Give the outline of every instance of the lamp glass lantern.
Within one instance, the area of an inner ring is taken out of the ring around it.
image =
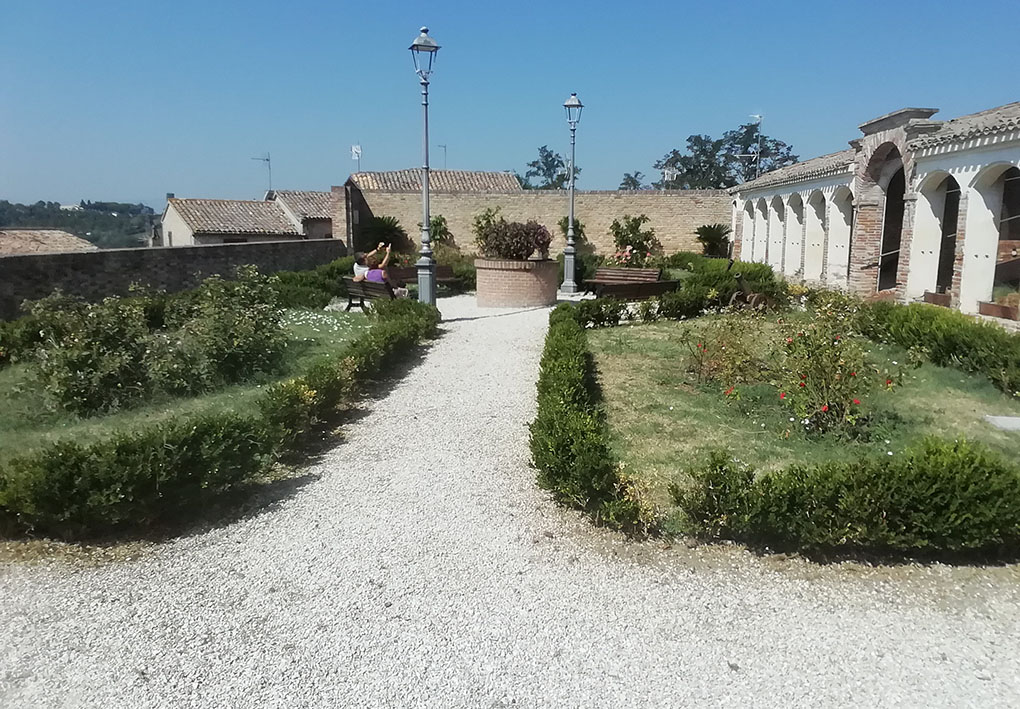
[[[440,47],[428,34],[428,27],[422,27],[419,34],[412,43],[409,48],[412,54],[416,73],[424,80],[427,80],[432,71],[436,55]]]
[[[576,93],[572,93],[568,99],[563,103],[568,124],[575,125],[580,119],[583,106]]]

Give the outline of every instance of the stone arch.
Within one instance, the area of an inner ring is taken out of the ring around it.
[[[827,266],[825,279],[828,284],[840,288],[848,287],[851,235],[853,225],[853,196],[849,188],[841,185],[834,192],[830,200],[827,236]]]
[[[826,242],[825,229],[826,203],[824,194],[819,190],[814,190],[808,197],[805,213],[804,261],[803,276],[806,281],[817,282],[822,281],[823,266]]]
[[[961,271],[960,308],[966,312],[976,312],[980,301],[991,301],[995,283],[1011,284],[1020,282],[1020,168],[1010,163],[996,163],[987,166],[975,177],[968,189],[963,263]]]
[[[861,153],[858,159],[855,199],[856,207],[853,223],[853,261],[856,265],[850,273],[850,285],[854,291],[866,295],[881,289],[895,288],[901,253],[901,245],[904,241],[904,219],[907,207],[908,165],[903,155],[908,155],[901,140],[897,138],[884,141]]]
[[[786,236],[783,259],[783,274],[789,277],[803,278],[802,250],[803,244],[804,218],[804,203],[800,193],[794,193],[787,199],[786,210]]]
[[[909,298],[920,298],[927,292],[944,294],[950,292],[953,280],[960,207],[961,189],[956,179],[946,171],[937,171],[927,175],[917,186],[918,197],[914,215],[910,249],[909,269],[905,294]]]
[[[741,256],[742,260],[750,261],[754,261],[754,207],[751,201],[746,201],[742,210],[742,217]]]
[[[760,198],[757,203],[755,213],[753,261],[760,262],[765,262],[767,257],[768,235],[768,230],[767,205],[764,198]]]
[[[777,273],[781,272],[783,267],[785,232],[785,206],[781,197],[777,195],[772,198],[769,204],[769,221],[768,232],[769,238],[767,256],[767,261]]]

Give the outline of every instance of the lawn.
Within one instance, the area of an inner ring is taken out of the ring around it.
[[[779,387],[767,382],[767,370],[758,383],[742,383],[737,389],[738,396],[724,394],[732,383],[697,375],[697,342],[709,329],[738,331],[748,323],[732,315],[715,315],[684,322],[666,321],[588,331],[609,416],[614,453],[630,472],[646,500],[661,510],[671,505],[669,483],[684,479],[684,469],[703,460],[709,450],[721,449],[761,470],[775,470],[794,462],[809,463],[852,459],[868,455],[895,456],[928,434],[964,438],[984,444],[1011,460],[1020,459],[1020,434],[997,430],[984,420],[985,415],[1020,416],[1020,402],[996,389],[985,378],[925,363],[917,367],[904,349],[861,340],[871,371],[887,373],[896,384],[870,393],[868,403],[871,413],[869,425],[853,435],[807,433],[800,419],[779,398]],[[759,322],[753,337],[773,340],[783,326],[810,318],[805,312]],[[761,354],[768,370],[768,353]]]
[[[248,383],[226,387],[198,397],[176,398],[164,397],[132,409],[94,418],[80,419],[52,406],[47,402],[34,378],[31,363],[20,363],[0,369],[0,407],[5,413],[0,419],[0,459],[22,454],[41,444],[69,437],[79,441],[100,438],[116,430],[141,423],[162,420],[175,414],[229,410],[244,411],[250,407],[265,385],[302,373],[318,358],[338,351],[348,342],[369,328],[369,322],[363,314],[293,309],[285,312],[284,323],[288,333],[288,343],[282,371],[272,376],[262,376]]]

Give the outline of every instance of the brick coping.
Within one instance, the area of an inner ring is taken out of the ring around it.
[[[551,259],[531,260],[495,259],[481,258],[476,258],[474,262],[476,269],[489,270],[499,270],[508,271],[512,270],[523,271],[530,271],[537,270],[547,264],[556,264],[557,262]]]

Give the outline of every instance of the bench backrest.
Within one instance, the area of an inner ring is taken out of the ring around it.
[[[641,300],[662,295],[662,294],[676,290],[679,285],[679,281],[673,280],[669,281],[650,281],[642,282],[634,281],[630,282],[608,283],[600,287],[599,297],[613,298],[630,301]]]
[[[364,280],[360,281],[355,281],[350,277],[344,277],[344,281],[348,294],[351,298],[374,299],[380,298],[387,299],[393,299],[394,295],[391,287],[386,283],[378,283]]]
[[[606,282],[653,282],[659,280],[661,273],[660,269],[648,268],[623,268],[601,267],[596,269],[594,277],[592,280]]]

